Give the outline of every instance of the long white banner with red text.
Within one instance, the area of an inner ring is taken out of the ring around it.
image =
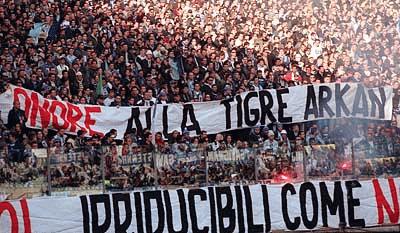
[[[25,111],[26,127],[35,128],[65,129],[66,133],[75,134],[81,129],[90,135],[99,134],[101,137],[112,129],[116,129],[118,133],[118,138],[121,139],[128,128],[140,130],[151,127],[151,120],[152,116],[150,107],[109,107],[94,105],[86,105],[74,104],[67,102],[47,99],[36,92],[11,85],[9,89],[0,96],[1,116],[3,122],[7,123],[8,113],[13,107],[14,101],[18,100],[21,105],[21,109]]]
[[[63,128],[68,133],[74,134],[79,130],[87,131],[90,135],[96,134],[103,135],[113,128],[118,131],[117,138],[122,138],[125,132],[134,129],[139,132],[149,129],[155,132],[162,132],[165,136],[175,130],[181,131],[188,130],[193,134],[200,134],[202,129],[210,133],[214,133],[259,125],[266,125],[274,122],[291,123],[322,119],[357,118],[376,120],[392,120],[392,103],[393,89],[389,87],[367,88],[361,84],[349,83],[331,83],[324,84],[292,87],[288,88],[256,91],[243,93],[221,101],[216,101],[196,103],[170,104],[158,104],[152,107],[109,107],[89,105],[79,105],[57,100],[50,100],[33,91],[11,85],[8,91],[0,95],[1,115],[2,122],[7,122],[8,113],[12,108],[14,101],[18,100],[21,104],[21,109],[25,111],[26,120],[26,126],[33,128],[47,128],[58,129]]]

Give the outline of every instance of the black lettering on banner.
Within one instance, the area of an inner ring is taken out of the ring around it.
[[[319,106],[319,117],[324,117],[324,110],[326,111],[330,118],[334,116],[334,113],[328,104],[332,97],[332,90],[327,86],[319,86],[319,102],[318,100]],[[326,93],[326,96],[324,96],[324,93]]]
[[[164,137],[168,138],[168,105],[164,105],[163,108],[162,116],[163,130]]]
[[[368,90],[368,94],[371,102],[371,116],[374,117],[376,116],[376,110],[378,104],[378,111],[380,120],[385,118],[385,109],[384,109],[386,102],[386,97],[385,93],[384,88],[380,87],[378,88],[380,95],[381,99],[379,100],[377,96],[375,94],[373,90]]]
[[[216,233],[217,231],[216,215],[215,200],[214,191],[214,187],[209,187],[208,190],[210,203],[210,207],[211,223],[211,233]]]
[[[114,216],[114,222],[115,232],[117,232],[126,233],[131,223],[132,217],[132,213],[130,195],[129,193],[115,193],[113,194],[112,195],[113,202]],[[121,225],[120,219],[119,202],[123,202],[124,203],[125,213],[125,219],[123,223]]]
[[[350,113],[350,112],[345,103],[343,99],[343,96],[347,93],[350,88],[351,87],[347,84],[345,84],[343,89],[341,89],[341,85],[340,83],[336,83],[335,86],[335,93],[336,111],[336,115],[337,117],[341,117],[342,115],[342,109],[344,113],[347,117]]]
[[[90,221],[89,217],[88,204],[87,197],[85,196],[80,196],[81,205],[82,209],[83,223],[83,232],[85,233],[89,233],[90,231],[90,226],[89,221]]]
[[[288,230],[296,230],[299,226],[301,221],[299,216],[298,218],[298,216],[294,218],[294,222],[291,221],[288,212],[287,198],[287,194],[289,191],[291,195],[297,194],[293,185],[289,183],[287,183],[282,187],[281,192],[281,193],[282,213],[285,224]]]
[[[111,213],[110,198],[108,194],[100,194],[96,195],[91,195],[89,196],[91,209],[92,217],[92,232],[100,233],[104,233],[107,232],[110,226],[111,222]],[[104,203],[104,207],[105,219],[103,224],[99,225],[99,215],[97,205],[100,203]]]
[[[168,232],[177,233],[181,233],[188,232],[188,222],[186,208],[185,198],[184,193],[182,189],[181,189],[176,190],[176,191],[178,195],[180,211],[181,215],[181,230],[179,231],[175,231],[173,224],[173,212],[169,193],[168,189],[163,191],[166,210]]]
[[[152,108],[148,108],[150,109],[146,110],[145,114],[146,122],[146,127],[147,129],[151,129],[152,118],[151,111]]]
[[[243,202],[242,197],[241,186],[238,186],[238,185],[234,187],[235,191],[236,202],[237,206],[238,220],[239,231],[237,232],[241,233],[245,232],[244,218],[243,209]]]
[[[192,225],[192,232],[195,233],[206,233],[209,231],[209,227],[207,226],[202,229],[199,229],[197,218],[196,208],[195,201],[195,196],[200,196],[200,200],[203,201],[207,200],[207,194],[205,190],[201,189],[190,189],[188,192],[189,212]],[[215,218],[215,211],[210,214],[213,214],[214,212],[214,220]]]
[[[312,229],[317,225],[318,221],[318,199],[315,187],[314,186],[311,182],[306,182],[301,184],[300,189],[300,194],[299,192],[300,198],[300,203],[302,219],[305,227],[309,229]],[[306,208],[307,202],[307,191],[310,191],[311,195],[311,199],[312,203],[313,211],[312,219],[310,220],[308,219],[307,212],[307,206]]]
[[[353,105],[352,115],[355,116],[358,114],[362,114],[365,117],[369,116],[368,115],[368,107],[367,98],[365,93],[364,88],[362,84],[358,84]],[[360,100],[362,105],[360,108]]]
[[[360,206],[360,201],[358,198],[354,198],[353,195],[353,189],[362,187],[358,180],[352,180],[350,181],[346,181],[345,183],[347,191],[348,214],[348,219],[350,228],[351,227],[365,227],[365,220],[363,219],[355,219],[354,207],[359,206]]]
[[[254,224],[253,211],[252,204],[252,200],[250,190],[248,186],[243,186],[244,193],[246,206],[247,222],[248,228],[248,232],[255,232],[253,233],[259,232],[263,232],[263,225],[261,224]]]
[[[330,195],[325,182],[321,182],[319,183],[321,200],[322,220],[324,228],[329,226],[328,222],[328,218],[327,209],[328,208],[331,215],[336,215],[339,209],[339,217],[340,223],[345,223],[346,221],[345,216],[344,201],[343,192],[340,181],[335,181],[334,186],[333,201]]]
[[[263,198],[264,215],[265,227],[264,233],[265,232],[270,232],[271,230],[271,221],[270,217],[269,202],[267,187],[266,185],[261,185],[262,192]]]
[[[242,127],[243,121],[243,114],[242,103],[242,99],[240,95],[238,95],[234,98],[236,98],[237,104],[237,127]]]
[[[261,125],[266,125],[266,116],[268,116],[268,118],[271,123],[276,122],[276,119],[273,114],[271,110],[273,106],[273,100],[272,96],[270,92],[266,90],[262,90],[260,91],[259,92],[259,98],[261,110],[261,116],[260,121]],[[265,97],[267,97],[268,104],[266,104]]]
[[[193,105],[191,104],[186,104],[184,105],[183,106],[183,117],[181,125],[181,127],[182,133],[186,128],[188,131],[192,131],[195,130],[197,135],[198,135],[202,132],[201,131],[199,123],[196,118],[194,111]],[[189,115],[190,121],[194,124],[189,126],[187,125],[188,117],[188,113]]]
[[[140,111],[139,107],[134,107],[132,108],[131,109],[131,116],[128,121],[126,132],[130,132],[134,127],[133,126],[133,121],[135,121],[135,125],[136,131],[139,135],[142,131],[143,133],[143,128],[140,119]]]
[[[314,118],[318,118],[318,107],[316,101],[316,97],[313,85],[308,85],[307,88],[307,92],[306,109],[304,115],[304,120],[308,120],[309,119],[309,115],[313,114],[314,116]],[[312,106],[312,107],[310,106],[311,104]]]
[[[289,89],[287,88],[282,88],[284,89],[279,89],[276,91],[277,95],[278,107],[278,121],[282,123],[288,123],[292,122],[292,117],[285,117],[284,114],[284,109],[288,108],[287,107],[287,103],[283,102],[282,94],[289,94]]]
[[[233,102],[234,100],[233,96],[232,98],[225,99],[220,102],[221,105],[222,103],[225,107],[225,112],[226,126],[226,130],[231,129],[231,107],[230,102]]]
[[[142,233],[144,232],[143,225],[142,208],[141,198],[141,194],[140,192],[136,192],[135,194],[134,192],[135,207],[135,211],[137,227],[138,233]]]
[[[259,109],[250,109],[249,106],[250,99],[253,98],[258,97],[258,93],[256,92],[249,92],[245,97],[243,103],[244,101],[244,114],[245,122],[247,126],[255,126],[259,122],[260,114]],[[249,119],[251,118],[250,115],[251,115],[255,116],[253,120]]]
[[[164,207],[162,199],[161,191],[157,190],[158,191],[147,191],[143,193],[144,205],[145,216],[146,226],[146,232],[149,233],[160,233],[164,231],[165,219]],[[153,231],[152,226],[152,210],[151,201],[152,199],[156,200],[157,209],[158,217],[158,222],[156,230]]]
[[[230,233],[234,232],[235,228],[235,211],[233,208],[233,199],[230,187],[216,187],[216,199],[218,212],[219,226],[219,232],[222,233]],[[222,203],[222,198],[223,194],[226,198],[226,204],[223,208]],[[225,228],[224,221],[225,218],[227,218],[229,222],[227,226]]]

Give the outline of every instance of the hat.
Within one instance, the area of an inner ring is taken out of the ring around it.
[[[151,50],[147,50],[146,55],[153,55],[152,51]]]
[[[77,75],[81,75],[83,74],[79,71],[75,74]]]
[[[275,133],[271,130],[268,131],[268,136],[275,136]]]
[[[281,134],[287,134],[287,131],[283,129],[281,132]]]

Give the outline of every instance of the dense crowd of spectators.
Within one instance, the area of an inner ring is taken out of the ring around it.
[[[111,0],[95,1],[74,0],[56,1],[47,0],[37,1],[0,1],[0,86],[3,91],[9,83],[39,92],[45,97],[80,104],[94,104],[114,107],[220,100],[247,91],[330,82],[359,82],[369,87],[389,85],[394,88],[394,111],[399,111],[400,39],[400,2],[391,0],[331,0],[327,1],[305,0],[258,0],[240,1],[236,0],[156,1]],[[125,187],[138,187],[157,182],[161,184],[193,184],[205,176],[205,164],[182,164],[173,168],[161,168],[156,173],[153,166],[133,166],[124,169],[118,163],[125,155],[157,151],[182,157],[196,150],[221,151],[237,148],[258,148],[260,155],[269,154],[259,163],[254,157],[232,163],[217,162],[208,166],[210,180],[216,182],[254,178],[251,172],[257,163],[263,168],[258,172],[261,178],[269,179],[279,174],[295,176],[295,162],[300,160],[297,155],[304,145],[335,144],[335,152],[327,157],[338,164],[344,162],[346,146],[354,140],[354,151],[364,159],[400,155],[400,134],[395,122],[368,122],[356,120],[323,121],[289,125],[274,124],[228,134],[209,135],[205,132],[193,138],[185,132],[174,132],[166,139],[159,132],[154,135],[149,131],[125,133],[124,140],[115,140],[117,132],[112,130],[102,138],[96,136],[89,138],[81,132],[76,136],[66,135],[63,130],[33,130],[25,127],[25,117],[17,102],[14,106],[8,116],[8,122],[0,127],[0,149],[7,152],[0,165],[0,181],[29,180],[35,175],[26,175],[16,178],[18,167],[33,168],[32,174],[37,174],[33,156],[25,152],[31,149],[48,148],[53,162],[59,165],[50,172],[58,185],[98,184],[100,177],[101,158],[105,155],[99,148],[104,147],[122,146],[122,151],[114,151],[106,162],[106,178],[127,176],[129,178],[117,180]],[[318,158],[311,162],[315,174],[337,173],[337,165],[327,164],[329,160]],[[81,152],[80,159],[62,161],[53,150],[59,150],[68,155],[72,149]],[[397,159],[389,163],[375,163],[379,167],[395,167]]]

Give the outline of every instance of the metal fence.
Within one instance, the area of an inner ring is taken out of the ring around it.
[[[357,177],[361,179],[365,179],[373,177],[396,177],[400,176],[400,150],[399,143],[390,140],[386,140],[380,144],[375,143],[375,145],[373,141],[368,141],[368,138],[363,140],[353,140],[354,161],[355,161],[354,169],[354,173]],[[395,140],[400,140],[400,138],[396,138]]]
[[[0,151],[0,200],[8,198],[19,198],[23,196],[30,196],[36,194],[47,193],[48,182],[47,171],[48,173],[47,164],[47,152],[28,149],[15,150],[9,151],[7,148]],[[44,152],[44,154],[40,153]]]
[[[361,179],[376,177],[399,176],[400,172],[400,155],[395,148],[383,150],[355,140],[347,145],[339,147],[335,144],[325,145],[313,145],[309,146],[295,145],[291,152],[280,149],[274,152],[262,146],[242,147],[231,147],[225,150],[213,150],[209,147],[199,148],[192,148],[181,145],[172,145],[172,150],[151,150],[147,147],[129,146],[90,146],[81,148],[65,147],[53,147],[46,149],[26,149],[17,155],[12,151],[0,151],[0,192],[9,193],[17,189],[21,189],[27,192],[57,195],[64,192],[101,192],[180,187],[197,187],[213,185],[299,182],[311,180],[331,180],[355,178]]]
[[[336,179],[351,178],[348,176],[352,176],[352,158],[351,154],[345,153],[340,153],[338,152],[335,144],[331,144],[329,145],[313,145],[305,147],[305,157],[304,162],[306,163],[305,168],[305,174],[308,179],[322,179],[327,180]]]
[[[52,147],[47,150],[48,156],[48,165],[49,169],[48,176],[48,188],[49,192],[54,191],[61,191],[72,190],[75,188],[89,189],[102,188],[104,183],[103,176],[103,152],[101,147],[95,148],[97,147],[74,148],[70,147]]]

